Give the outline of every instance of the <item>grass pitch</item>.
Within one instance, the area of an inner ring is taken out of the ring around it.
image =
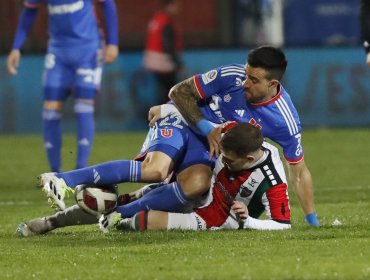
[[[78,226],[55,230],[49,234],[30,238],[15,237],[14,232],[20,222],[40,216],[52,214],[41,191],[35,188],[37,175],[48,170],[40,136],[0,136],[0,279],[365,279],[370,279],[370,240],[369,213],[370,175],[369,166],[370,144],[370,131],[363,129],[344,130],[306,130],[303,138],[307,163],[314,178],[316,206],[322,228],[311,228],[306,226],[295,195],[290,187],[293,229],[289,231],[275,232],[247,231],[192,232],[178,231],[111,233],[105,235],[98,230],[97,226]],[[144,134],[99,134],[96,138],[91,164],[115,159],[132,158],[140,148]],[[72,169],[75,157],[74,136],[65,136],[63,153],[64,169]],[[127,191],[142,186],[138,184],[121,184],[120,191]],[[341,225],[332,225],[335,220],[340,221]]]

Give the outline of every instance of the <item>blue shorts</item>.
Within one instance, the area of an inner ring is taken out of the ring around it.
[[[76,98],[89,99],[95,98],[96,94],[100,87],[101,82],[103,59],[103,55],[101,50],[95,48],[91,48],[79,49],[81,48],[67,49],[63,48],[63,50],[49,50],[45,58],[44,72],[43,76],[44,100],[53,101],[63,101],[73,92]]]
[[[159,151],[168,155],[173,161],[175,165],[175,173],[178,173],[190,166],[197,164],[203,164],[213,168],[215,163],[215,159],[209,160],[208,144],[207,139],[197,135],[177,116],[169,116],[165,118],[158,120],[155,126],[149,130],[140,153],[136,158],[143,158],[148,152]]]

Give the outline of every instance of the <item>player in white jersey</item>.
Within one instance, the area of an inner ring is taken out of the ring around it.
[[[170,92],[170,96],[180,113],[204,135],[208,137],[211,155],[215,152],[217,156],[219,152],[218,144],[220,137],[220,128],[215,129],[212,123],[223,123],[227,121],[249,122],[262,130],[264,136],[279,144],[283,149],[283,153],[288,163],[290,177],[293,187],[303,209],[307,223],[314,226],[319,226],[319,222],[315,211],[313,195],[313,185],[311,175],[305,163],[302,142],[301,126],[298,114],[288,94],[280,83],[287,66],[287,61],[284,53],[278,48],[270,46],[262,46],[251,51],[248,56],[248,60],[246,66],[235,64],[220,67],[203,74],[194,76],[174,86]],[[165,114],[160,110],[171,111],[169,104],[151,108],[150,116],[154,122],[160,116]]]
[[[222,154],[218,159],[212,175],[211,187],[202,207],[196,208],[190,213],[171,213],[151,210],[141,211],[132,218],[128,219],[121,219],[120,214],[115,212],[101,218],[100,223],[101,228],[106,231],[113,226],[117,229],[132,229],[136,230],[157,229],[183,229],[194,230],[217,229],[235,229],[242,228],[268,230],[290,229],[290,211],[286,177],[282,161],[280,159],[278,149],[272,145],[264,142],[261,131],[252,125],[245,123],[241,123],[233,126],[226,131],[220,143]],[[258,217],[265,211],[267,215],[268,220],[259,220]]]

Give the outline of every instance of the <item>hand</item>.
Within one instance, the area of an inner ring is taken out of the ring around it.
[[[247,219],[248,215],[249,215],[247,206],[243,203],[239,201],[234,201],[231,207],[231,208],[234,212],[235,213],[238,220],[243,220]]]
[[[367,55],[367,63],[370,68],[370,51]]]
[[[210,149],[210,155],[209,160],[211,160],[214,155],[217,157],[219,156],[220,152],[219,145],[221,137],[222,126],[218,126],[220,127],[215,127],[207,136]]]
[[[116,59],[118,55],[119,51],[118,46],[110,44],[105,46],[105,63],[109,64],[114,62]]]
[[[13,75],[16,75],[17,73],[17,68],[18,68],[21,56],[21,54],[19,50],[15,49],[13,49],[8,56],[7,61],[7,68],[9,73]]]
[[[148,116],[149,126],[152,127],[154,126],[156,121],[161,118],[161,105],[158,105],[151,107],[149,111]]]

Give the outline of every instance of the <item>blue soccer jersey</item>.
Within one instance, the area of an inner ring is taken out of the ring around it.
[[[246,77],[244,65],[238,64],[232,64],[217,68],[206,73],[194,76],[195,85],[202,100],[198,103],[204,118],[215,123],[223,123],[227,121],[248,122],[262,129],[263,135],[268,138],[277,143],[282,147],[285,158],[290,162],[299,162],[303,157],[303,149],[301,143],[301,125],[298,114],[293,104],[289,95],[281,84],[279,92],[274,98],[265,102],[258,104],[250,104],[246,102],[245,93],[242,84]]]
[[[83,43],[91,45],[96,48],[100,41],[97,22],[95,14],[92,0],[25,0],[25,6],[31,8],[36,7],[41,4],[47,4],[47,7],[49,19],[49,47],[79,46]]]

